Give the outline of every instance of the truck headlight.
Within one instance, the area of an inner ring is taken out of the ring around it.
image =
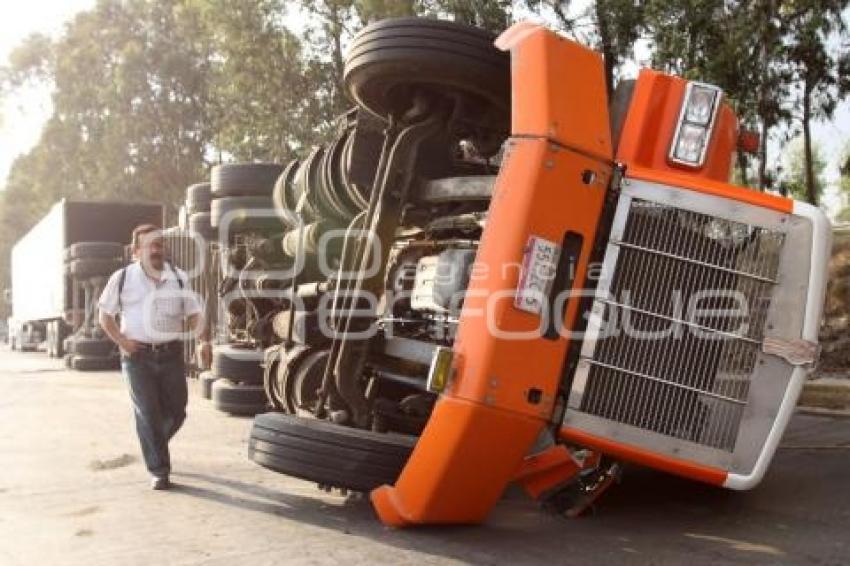
[[[687,86],[669,155],[671,161],[692,167],[699,167],[703,165],[714,122],[722,96],[720,89],[711,85],[690,82]]]
[[[706,128],[686,123],[681,126],[675,148],[674,157],[676,160],[690,164],[701,164],[702,154],[706,141],[707,132]]]

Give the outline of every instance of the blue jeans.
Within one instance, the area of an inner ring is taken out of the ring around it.
[[[127,382],[134,411],[136,428],[146,466],[151,474],[158,477],[167,476],[171,470],[168,443],[184,422],[188,397],[188,391],[182,352],[180,347],[160,352],[140,351],[131,356],[122,355],[122,370]]]

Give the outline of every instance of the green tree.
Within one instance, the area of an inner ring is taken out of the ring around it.
[[[345,56],[345,46],[360,29],[371,22],[387,18],[418,15],[423,13],[423,9],[416,0],[316,0],[300,0],[300,6],[310,17],[304,39],[313,55],[308,57],[312,87],[318,104],[317,111],[328,124],[334,118],[344,113],[351,105],[343,80]]]
[[[644,28],[645,3],[632,0],[596,0],[577,13],[572,10],[572,0],[526,0],[523,4],[533,11],[551,10],[552,26],[572,38],[599,51],[604,57],[606,85],[609,96],[612,94],[620,68],[625,60],[633,55],[635,42],[639,39]]]
[[[818,202],[819,190],[811,129],[811,120],[831,118],[840,99],[846,96],[849,79],[847,73],[850,68],[850,54],[832,54],[827,44],[832,34],[846,32],[846,27],[841,15],[848,5],[848,0],[795,0],[788,2],[784,14],[788,24],[786,40],[788,44],[788,61],[800,86],[799,106],[801,112],[797,115],[802,129],[804,158],[805,199],[814,205]]]
[[[312,52],[320,55],[313,58],[313,67],[317,80],[317,93],[324,103],[325,113],[334,116],[341,114],[349,107],[350,103],[343,82],[344,60],[344,43],[362,26],[362,20],[355,19],[354,0],[301,0],[302,6],[312,18],[312,25],[308,32],[307,38],[313,46]],[[371,4],[371,8],[377,8],[377,4]]]
[[[763,190],[769,187],[772,176],[768,169],[768,145],[773,129],[788,122],[792,115],[783,102],[788,99],[791,80],[790,72],[784,62],[785,51],[782,40],[786,32],[787,23],[783,19],[778,11],[777,0],[754,0],[742,4],[741,15],[744,19],[739,26],[744,35],[737,40],[746,44],[748,37],[757,39],[754,43],[755,66],[750,74],[742,75],[745,81],[751,82],[755,88],[750,90],[745,82],[740,97],[745,100],[747,91],[755,94],[750,99],[752,106],[744,104],[744,116],[751,121],[754,116],[760,127],[760,144],[758,154],[758,168],[757,179],[758,187]]]
[[[34,83],[52,87],[54,111],[34,148],[13,162],[0,203],[0,258],[3,281],[8,282],[8,254],[13,242],[60,197],[124,200],[149,200],[166,203],[173,214],[187,184],[204,177],[211,125],[207,111],[209,54],[201,37],[200,15],[192,3],[175,0],[101,0],[93,9],[79,13],[66,27],[63,35],[53,42],[42,36],[31,36],[16,50],[1,74],[5,94]]]
[[[479,27],[498,33],[507,28],[511,22],[511,14],[512,2],[508,0],[421,0],[419,12],[425,15],[450,19],[454,21]]]
[[[210,135],[207,102],[208,53],[205,45],[195,39],[201,30],[198,12],[186,4],[173,0],[154,2],[133,0],[128,2],[102,1],[92,11],[79,14],[53,49],[55,56],[53,72],[55,116],[79,133],[79,153],[83,170],[80,178],[68,180],[81,182],[86,196],[95,198],[145,199],[176,203],[185,186],[203,176],[204,157]]]
[[[841,222],[850,222],[850,142],[846,143],[840,160],[839,171],[840,175],[839,180],[839,191],[842,202],[843,208],[837,216],[837,220]]]
[[[209,87],[209,118],[212,128],[211,139],[216,151],[233,159],[284,162],[316,141],[327,127],[327,117],[323,115],[323,97],[316,92],[322,88],[314,66],[305,60],[301,41],[282,24],[283,4],[277,0],[207,0],[202,8],[203,36],[208,43],[211,54],[210,70],[206,77]]]
[[[820,147],[817,143],[813,143],[810,148],[811,153],[807,154],[805,140],[798,137],[786,146],[783,158],[785,166],[780,179],[780,191],[785,195],[800,200],[808,200],[813,204],[818,204],[823,193],[826,183],[824,175],[827,164]],[[814,200],[809,200],[811,195],[808,177],[810,168],[813,175],[814,185]]]

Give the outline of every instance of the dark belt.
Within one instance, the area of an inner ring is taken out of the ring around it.
[[[175,351],[182,348],[182,342],[177,340],[161,343],[150,343],[138,342],[138,352],[162,353],[171,351]]]

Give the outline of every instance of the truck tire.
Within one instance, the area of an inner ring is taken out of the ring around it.
[[[211,184],[208,182],[192,184],[187,188],[186,201],[186,209],[189,215],[202,212],[208,212],[210,208],[210,204],[212,199],[211,192]]]
[[[118,260],[123,259],[124,253],[124,247],[122,244],[113,242],[79,242],[69,246],[68,259],[114,259]]]
[[[252,385],[262,385],[264,376],[264,372],[261,366],[262,351],[237,348],[231,345],[220,345],[213,348],[211,371],[217,378],[224,378],[234,382]],[[253,355],[260,356],[255,359]]]
[[[274,213],[274,209],[271,197],[267,196],[245,196],[239,197],[218,198],[213,200],[211,206],[211,226],[216,229],[223,228],[225,215],[233,214],[227,228],[230,233],[258,232],[265,233],[278,233],[284,231],[284,225]],[[257,215],[256,210],[272,212],[272,214]]]
[[[105,339],[95,339],[79,337],[73,340],[71,352],[78,356],[91,357],[107,357],[115,353],[116,346],[111,340]]]
[[[214,238],[215,232],[211,225],[211,216],[210,212],[195,212],[189,217],[188,226],[190,232],[197,234],[208,240]]]
[[[201,394],[202,398],[207,399],[211,399],[212,390],[212,386],[214,382],[221,378],[216,377],[211,371],[205,371],[200,374],[199,378],[201,389]]]
[[[283,166],[270,163],[235,163],[214,166],[211,173],[211,193],[213,197],[266,196],[271,196],[276,181],[283,171]]]
[[[417,438],[412,436],[379,433],[337,425],[324,421],[277,413],[266,413],[257,416],[254,420],[249,442],[249,458],[262,466],[289,475],[326,485],[358,491],[368,492],[382,485],[395,483],[413,451]]]
[[[268,405],[263,385],[254,385],[238,384],[226,379],[218,379],[211,385],[211,396],[215,409],[234,415],[253,415],[267,410]]]
[[[469,102],[464,105],[464,119],[490,130],[508,132],[510,115],[510,56],[493,45],[495,36],[488,31],[444,20],[406,17],[386,19],[367,26],[354,38],[346,58],[343,76],[346,87],[357,104],[379,117],[384,118],[409,108],[411,89],[420,88],[450,95],[459,95]]]
[[[72,368],[78,371],[92,371],[111,370],[118,369],[119,365],[119,361],[118,357],[106,357],[92,356],[74,355],[71,360]]]
[[[273,189],[272,200],[273,206],[283,224],[291,228],[292,216],[295,210],[296,202],[294,182],[300,163],[298,160],[292,160],[286,166],[281,174],[278,178]]]
[[[69,268],[69,274],[78,279],[86,279],[96,277],[107,277],[122,267],[122,261],[117,259],[99,258],[89,258],[87,259],[75,259],[71,261]]]

